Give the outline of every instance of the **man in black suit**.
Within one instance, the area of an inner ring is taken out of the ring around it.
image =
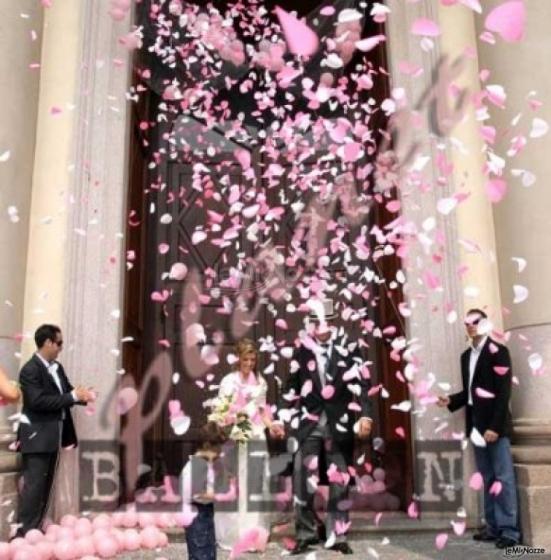
[[[346,541],[348,511],[347,507],[349,474],[348,467],[353,466],[353,450],[355,434],[363,439],[371,434],[371,404],[368,397],[369,382],[362,371],[363,361],[357,343],[348,341],[332,323],[333,318],[332,302],[328,300],[325,316],[318,320],[312,337],[305,335],[291,363],[291,370],[283,392],[280,419],[290,425],[290,451],[294,453],[293,476],[293,487],[295,510],[296,543],[290,554],[299,554],[308,551],[309,545],[319,543],[324,532],[334,544],[330,548],[343,554],[353,554],[352,550]],[[314,477],[319,473],[317,460],[323,454],[328,467],[329,493],[325,531],[320,526],[313,508],[315,488]]]
[[[77,446],[77,438],[70,410],[74,404],[84,405],[95,398],[91,390],[83,387],[74,388],[69,381],[61,364],[56,360],[62,348],[63,340],[60,328],[54,325],[44,324],[35,331],[35,340],[37,351],[21,370],[19,378],[23,400],[18,436],[19,450],[22,454],[22,464],[23,486],[20,498],[17,536],[23,536],[31,529],[40,527],[47,509],[60,447]]]
[[[487,541],[495,541],[498,548],[505,548],[519,543],[520,539],[518,502],[515,477],[510,445],[510,438],[512,431],[512,421],[509,407],[512,379],[511,359],[507,348],[493,340],[487,335],[487,314],[479,309],[472,309],[466,315],[465,326],[472,345],[461,355],[461,366],[463,389],[455,394],[439,397],[438,405],[447,408],[452,412],[466,406],[466,434],[473,442],[477,468],[484,480],[484,506],[486,527],[474,535],[474,540]],[[493,495],[490,490],[494,482],[501,482],[501,490],[497,495]]]

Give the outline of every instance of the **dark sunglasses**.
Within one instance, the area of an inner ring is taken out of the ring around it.
[[[60,349],[63,345],[63,340],[59,340],[61,341],[53,341],[53,343],[57,345]]]
[[[478,318],[471,321],[465,321],[464,323],[466,327],[471,326],[477,326],[480,322],[482,320],[482,316]]]

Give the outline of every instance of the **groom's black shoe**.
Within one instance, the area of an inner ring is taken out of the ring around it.
[[[342,554],[346,555],[350,555],[354,554],[352,549],[347,542],[338,542],[340,543],[335,543],[330,549],[341,553]]]
[[[289,551],[290,555],[299,555],[308,552],[310,549],[310,544],[316,544],[318,540],[314,539],[308,539],[296,541],[295,546]]]

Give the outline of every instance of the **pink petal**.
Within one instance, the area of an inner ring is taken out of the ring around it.
[[[395,431],[396,434],[403,439],[405,439],[405,431],[403,427],[400,426],[396,428]]]
[[[117,402],[116,406],[117,414],[122,415],[126,414],[138,401],[138,395],[137,390],[131,387],[127,387],[120,390],[117,396]]]
[[[447,542],[448,538],[448,537],[447,533],[441,533],[436,536],[435,543],[436,547],[438,550],[442,550],[445,546]]]
[[[385,35],[377,35],[372,37],[366,38],[356,42],[355,45],[357,49],[363,52],[369,52],[379,44],[382,42],[386,41]]]
[[[313,384],[311,380],[306,380],[301,389],[300,393],[302,397],[305,397],[312,392]]]
[[[251,164],[251,155],[250,151],[240,148],[239,148],[234,151],[234,156],[244,169],[248,169]]]
[[[419,18],[413,22],[411,29],[411,34],[429,37],[435,37],[439,36],[441,32],[439,27],[437,23],[427,18]]]
[[[492,179],[487,182],[486,187],[486,192],[489,199],[492,203],[497,203],[501,201],[505,195],[507,188],[507,184],[504,180],[500,179]]]
[[[490,398],[495,398],[495,394],[485,390],[479,387],[477,387],[475,391],[478,397],[483,398],[492,399]]]
[[[329,16],[334,15],[336,10],[334,10],[336,9],[332,6],[329,5],[324,7],[320,10],[320,14],[325,16]]]
[[[481,473],[477,472],[475,472],[471,477],[469,483],[469,487],[475,491],[479,491],[483,486],[483,479]]]
[[[510,368],[509,367],[499,366],[494,366],[494,371],[499,375],[506,375]]]
[[[326,399],[331,399],[333,396],[335,392],[335,387],[331,385],[327,385],[322,389],[321,393],[323,398]]]
[[[491,486],[488,493],[492,494],[496,496],[500,494],[502,490],[502,483],[498,480],[496,480]]]
[[[485,27],[490,31],[497,32],[506,42],[517,42],[523,39],[526,20],[526,12],[524,2],[519,0],[513,0],[504,3],[498,6],[491,11],[486,18],[485,23]]]
[[[409,517],[412,518],[417,518],[419,514],[415,502],[411,502],[408,508],[407,512]]]
[[[460,536],[464,534],[466,527],[466,523],[462,521],[463,522],[456,522],[452,521],[451,523],[455,534],[458,536]]]
[[[319,44],[319,40],[316,34],[305,22],[298,19],[278,6],[276,6],[275,11],[284,34],[290,52],[296,55],[305,56],[309,56],[313,54],[317,51]]]

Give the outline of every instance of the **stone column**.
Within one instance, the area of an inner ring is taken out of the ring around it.
[[[436,138],[431,127],[427,109],[419,113],[424,123],[416,138],[423,144],[419,156],[429,158],[422,171],[423,179],[430,188],[426,193],[419,187],[403,186],[402,213],[405,218],[414,222],[420,231],[424,220],[433,217],[436,221],[436,226],[444,235],[444,258],[438,266],[417,242],[407,259],[405,271],[408,277],[408,292],[405,299],[416,297],[416,303],[408,323],[408,338],[417,340],[416,345],[420,347],[417,355],[422,361],[422,368],[415,376],[415,381],[426,380],[433,374],[439,383],[446,382],[455,391],[462,384],[458,358],[463,348],[464,335],[461,320],[449,325],[445,305],[450,303],[460,319],[463,312],[463,285],[458,273],[461,262],[458,239],[462,235],[455,215],[445,216],[438,212],[437,205],[440,198],[449,197],[459,188],[457,176],[452,176],[445,186],[438,186],[437,143],[445,144],[448,159],[453,156],[447,136]],[[422,51],[419,37],[414,37],[409,30],[417,18],[428,18],[439,22],[439,1],[425,0],[406,5],[398,0],[387,1],[391,11],[386,27],[388,39],[389,67],[391,75],[391,87],[404,89],[411,108],[433,84],[433,73],[446,47],[436,41],[433,49],[427,52]],[[413,399],[413,441],[422,445],[424,440],[449,439],[451,431],[459,432],[464,430],[464,418],[459,414],[451,416],[435,406],[423,407]],[[478,524],[479,510],[475,494],[457,487],[467,514],[467,521],[470,526]],[[428,267],[441,279],[443,292],[433,293],[419,286]],[[473,471],[471,454],[462,453],[463,487],[468,488],[468,475]],[[415,78],[400,71],[400,62],[407,62],[417,65],[423,72]],[[430,518],[439,517],[442,521],[451,519],[449,511],[438,514],[424,513],[421,506],[421,518],[431,523]],[[459,20],[458,33],[472,36],[472,21]],[[423,486],[423,472],[415,472],[415,483],[418,493]],[[419,292],[426,293],[425,300],[418,297]],[[435,435],[435,429],[438,425],[444,428]],[[472,72],[467,79],[472,80]]]
[[[547,182],[551,174],[551,134],[535,139],[528,138],[534,116],[551,123],[551,106],[549,102],[551,87],[551,74],[548,70],[548,54],[551,50],[549,23],[551,19],[551,3],[527,0],[525,4],[527,12],[526,34],[522,43],[508,44],[498,37],[496,46],[479,43],[480,65],[491,72],[489,83],[502,85],[507,93],[506,109],[491,109],[492,124],[500,131],[510,130],[513,117],[522,114],[518,128],[503,137],[495,146],[496,154],[508,159],[506,180],[508,184],[507,196],[494,207],[501,292],[504,304],[509,311],[505,316],[505,327],[511,336],[509,344],[518,385],[514,388],[512,402],[515,430],[513,455],[515,459],[521,503],[521,518],[526,544],[551,548],[551,516],[548,511],[551,499],[551,380],[549,373],[551,354],[551,291],[548,286],[551,272],[551,193]],[[514,157],[506,157],[511,138],[521,132],[529,139],[526,148]],[[537,177],[535,184],[523,188],[520,178],[512,176],[510,169],[528,170]],[[513,285],[521,285],[529,288],[529,297],[522,303],[513,303]],[[532,90],[536,92],[533,98],[543,101],[543,106],[535,113],[528,105],[528,95]],[[521,273],[513,258],[526,258],[527,268]],[[484,4],[485,12],[499,4],[499,0],[490,0]],[[544,364],[538,368],[539,355]]]
[[[0,0],[0,19],[2,26],[0,37],[0,97],[3,107],[0,117],[0,156],[4,156],[0,164],[0,253],[2,260],[0,271],[0,302],[1,310],[0,345],[0,367],[13,379],[17,379],[20,347],[18,334],[22,332],[23,306],[28,234],[28,217],[31,197],[32,167],[35,145],[37,107],[40,69],[30,66],[40,62],[42,11],[39,4],[33,0],[21,0],[15,9],[11,0]],[[7,448],[14,439],[12,424],[7,418],[17,411],[17,406],[0,407],[0,493],[2,500],[0,507],[0,541],[8,536],[9,524],[15,517],[17,503],[16,484],[19,467],[16,454]]]
[[[46,320],[57,323],[63,328],[66,345],[60,358],[73,384],[93,386],[99,394],[95,415],[87,416],[79,406],[72,410],[81,444],[81,450],[64,450],[58,471],[53,514],[56,519],[66,513],[78,511],[80,503],[80,480],[92,476],[91,470],[82,470],[78,462],[79,455],[92,440],[117,440],[120,419],[106,410],[109,399],[118,383],[119,354],[122,335],[119,323],[119,312],[123,299],[125,204],[126,200],[128,105],[125,95],[129,84],[131,54],[118,43],[118,38],[129,31],[131,14],[122,22],[115,22],[109,15],[110,1],[78,2],[71,0],[56,0],[46,14],[43,50],[37,151],[35,160],[25,307],[25,331],[29,336],[38,324]],[[33,350],[32,341],[27,339],[25,357]],[[51,107],[58,107],[62,110],[52,115]]]

